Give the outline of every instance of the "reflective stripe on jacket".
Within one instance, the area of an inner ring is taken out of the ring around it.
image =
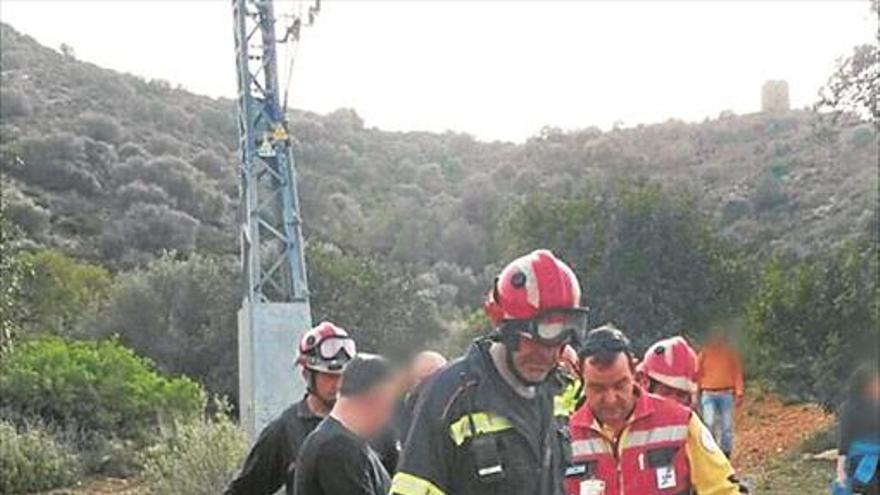
[[[488,353],[489,342],[481,341],[474,344],[465,357],[452,363],[433,378],[419,398],[397,472],[393,478],[391,493],[398,495],[561,495],[563,491],[562,477],[567,461],[565,452],[570,444],[566,420],[554,416],[554,395],[559,389],[549,381],[538,387],[535,399],[522,399],[503,380],[495,368]]]
[[[628,425],[616,440],[601,427],[588,407],[583,407],[571,418],[570,427],[572,438],[572,464],[567,473],[566,487],[569,495],[595,494],[604,495],[636,494],[640,495],[661,494],[688,494],[691,488],[690,474],[685,445],[688,437],[688,428],[691,412],[684,407],[655,395],[644,392],[638,394],[637,404]]]

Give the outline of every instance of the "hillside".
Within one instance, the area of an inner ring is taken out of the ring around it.
[[[576,195],[625,178],[647,178],[696,195],[700,208],[716,217],[726,237],[758,253],[776,252],[801,256],[826,250],[834,243],[869,229],[877,201],[877,132],[869,125],[831,129],[810,112],[794,111],[779,115],[725,116],[698,124],[674,122],[602,132],[593,128],[566,134],[550,128],[523,144],[479,142],[464,134],[399,133],[367,128],[353,110],[340,110],[326,116],[291,111],[292,136],[296,136],[306,234],[360,252],[427,268],[443,262],[442,273],[481,273],[500,251],[496,228],[513,205],[529,194]],[[5,24],[0,32],[3,112],[0,121],[4,199],[12,222],[22,226],[35,246],[50,246],[113,267],[138,266],[163,249],[235,254],[236,142],[233,101],[196,96],[162,81],[148,81],[84,63],[42,46]]]

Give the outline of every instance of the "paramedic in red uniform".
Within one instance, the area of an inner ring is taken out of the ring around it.
[[[587,402],[571,417],[572,461],[566,472],[566,488],[568,495],[673,495],[688,494],[695,490],[700,495],[732,495],[746,492],[735,477],[733,468],[699,418],[688,408],[675,401],[646,392],[636,383],[629,341],[620,330],[608,325],[589,332],[581,348],[582,368]]]

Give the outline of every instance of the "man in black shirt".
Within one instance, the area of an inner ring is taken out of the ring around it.
[[[286,495],[293,495],[293,481],[299,449],[307,435],[313,431],[335,403],[342,368],[356,353],[355,343],[344,330],[328,322],[323,322],[304,334],[300,342],[296,364],[302,368],[304,377],[308,384],[308,393],[302,400],[292,405],[263,429],[246,459],[241,471],[225,490],[224,495],[272,495],[281,487],[286,486]]]
[[[396,396],[392,368],[384,358],[374,355],[360,354],[349,362],[343,373],[338,399],[331,412],[306,439],[300,450],[295,478],[295,495],[386,495],[390,489],[390,477],[377,454],[367,441],[376,436],[385,428],[393,413]]]

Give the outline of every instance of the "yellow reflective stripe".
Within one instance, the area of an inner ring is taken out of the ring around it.
[[[458,446],[464,443],[473,433],[480,434],[485,434],[497,432],[512,428],[512,424],[506,418],[487,412],[475,412],[470,414],[465,415],[449,426],[450,435],[454,443]],[[473,430],[472,432],[471,419],[473,422]]]
[[[640,431],[630,432],[626,442],[620,441],[624,448],[630,448],[667,442],[683,441],[687,438],[688,430],[688,425],[682,425],[678,426],[671,426],[661,427]]]
[[[611,448],[605,440],[600,438],[593,438],[591,439],[585,439],[575,440],[571,442],[572,450],[572,454],[574,458],[578,458],[602,454],[611,454]]]
[[[569,417],[574,413],[580,398],[579,393],[581,389],[579,380],[574,380],[565,387],[562,392],[554,397],[554,416],[558,416]]]
[[[394,475],[391,488],[391,494],[406,495],[445,495],[445,493],[434,484],[427,480],[404,472],[399,472]]]

